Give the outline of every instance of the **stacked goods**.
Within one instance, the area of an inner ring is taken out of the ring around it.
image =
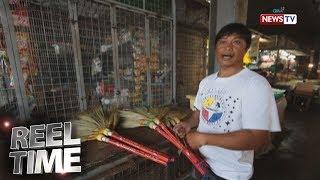
[[[145,52],[145,36],[144,29],[139,27],[129,27],[132,40],[133,60],[133,69],[134,79],[133,77],[134,83],[134,89],[132,89],[133,93],[132,92],[131,102],[135,104],[142,102],[143,97],[142,94],[142,86],[143,82],[147,79],[145,78],[147,67],[147,60]]]
[[[148,109],[144,108],[138,108],[131,111],[125,110],[120,111],[120,116],[122,120],[119,125],[124,128],[132,128],[144,126],[148,127],[155,130],[157,132],[178,148],[191,162],[200,173],[200,174],[204,175],[208,167],[208,166],[204,160],[193,152],[185,145],[181,142],[179,138],[175,136],[175,135],[162,121],[158,120],[162,118],[169,112],[168,108],[159,109],[159,111],[153,110],[154,115]],[[177,120],[179,119],[173,115],[167,117],[172,117]]]
[[[105,113],[100,106],[93,109],[83,113],[79,114],[76,119],[73,120],[73,124],[76,130],[77,136],[81,138],[82,141],[97,140],[102,142],[106,142],[115,146],[126,150],[137,155],[153,161],[166,166],[170,162],[174,160],[165,154],[154,150],[131,140],[127,138],[121,136],[112,130],[116,127],[118,120],[118,110],[115,108],[111,108]]]

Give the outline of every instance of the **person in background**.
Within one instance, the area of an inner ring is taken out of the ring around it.
[[[270,85],[265,78],[250,70],[243,67],[243,58],[251,43],[251,33],[247,27],[238,23],[233,23],[225,26],[220,30],[216,36],[215,43],[215,53],[219,67],[219,71],[204,78],[200,83],[194,106],[197,108],[189,119],[176,125],[173,130],[182,137],[185,136],[188,143],[193,149],[198,149],[210,166],[210,171],[201,179],[226,179],[235,180],[250,179],[253,174],[254,151],[262,149],[269,144],[271,131],[281,131],[275,99]],[[190,129],[197,127],[196,132]]]

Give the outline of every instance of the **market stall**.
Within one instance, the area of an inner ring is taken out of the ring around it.
[[[0,110],[14,112],[18,119],[28,123],[62,122],[74,119],[78,113],[97,106],[108,108],[112,106],[120,106],[124,108],[146,107],[156,107],[172,104],[175,100],[175,26],[174,3],[170,0],[144,1],[140,0],[128,1],[101,1],[97,0],[89,1],[84,0],[76,1],[54,0],[6,0],[0,3],[1,13],[0,38],[0,69],[1,81],[0,90]],[[169,143],[148,128],[135,128],[130,130],[121,130],[120,133],[148,146],[153,147],[161,151],[166,151],[175,156],[180,157],[169,167],[162,167],[150,161],[139,158],[120,149],[104,143],[92,141],[83,143],[82,159],[84,172],[75,178],[102,177],[108,179],[122,179],[128,177],[142,179],[170,177],[180,178],[189,176],[191,171],[191,163],[177,155],[177,149],[172,147]]]
[[[252,43],[244,60],[244,63],[248,68],[253,70],[266,77],[273,86],[276,82],[283,81],[288,81],[294,79],[301,79],[307,76],[305,72],[301,71],[302,64],[307,58],[309,56],[307,48],[297,44],[296,42],[286,36],[282,35],[278,35],[268,36],[253,30],[252,31]]]
[[[7,99],[2,106],[15,102],[11,100],[14,92],[17,97],[18,116],[22,119],[27,119],[31,116],[45,117],[50,121],[64,121],[70,119],[75,113],[99,104],[106,106],[116,103],[127,107],[146,106],[160,106],[170,104],[175,101],[175,57],[173,52],[175,48],[173,39],[175,38],[173,21],[172,4],[171,0],[159,1],[108,1],[74,1],[52,0],[40,1],[36,0],[18,1],[5,0],[2,5],[3,13],[1,18],[3,26],[6,31],[1,30],[1,58],[2,66],[1,78],[6,82],[1,84],[6,91],[1,92],[1,98]],[[4,53],[6,49],[10,50],[9,54]]]

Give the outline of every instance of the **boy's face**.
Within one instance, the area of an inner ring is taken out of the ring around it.
[[[243,62],[243,58],[247,50],[246,45],[247,47],[245,40],[241,38],[238,34],[230,34],[232,35],[225,36],[218,40],[215,51],[218,63],[219,63],[220,67],[224,68],[231,67],[241,67]]]

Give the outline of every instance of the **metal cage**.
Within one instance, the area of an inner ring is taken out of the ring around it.
[[[23,76],[23,80],[21,84],[25,86],[26,95],[29,106],[29,111],[38,114],[45,116],[49,121],[58,119],[63,120],[69,119],[71,115],[79,109],[79,106],[76,83],[77,83],[72,45],[72,41],[70,27],[70,22],[68,12],[68,8],[66,4],[62,4],[55,0],[52,0],[50,5],[45,3],[41,4],[30,0],[24,1],[9,1],[9,8],[11,12],[16,38],[18,52],[20,65]]]
[[[9,60],[8,55],[6,48],[5,35],[1,20],[0,18],[0,103],[1,111],[5,112],[17,110],[17,101],[15,93],[14,84],[13,70]]]
[[[2,69],[2,83],[0,95],[2,106],[8,108],[10,104],[17,103],[17,110],[24,113],[19,116],[25,120],[31,115],[40,115],[51,121],[64,121],[69,119],[77,112],[98,104],[109,105],[114,103],[121,104],[126,107],[147,106],[160,106],[172,103],[175,99],[174,27],[174,18],[171,0],[155,0],[151,1],[141,0],[124,1],[104,0],[4,0],[1,4],[1,19],[5,20],[4,31],[1,35],[1,52],[5,52],[6,48],[4,41],[10,44],[7,50],[11,50],[8,57],[10,64],[14,70],[11,77],[7,69]],[[8,78],[9,78],[15,77],[14,86],[8,86]],[[4,65],[8,67],[8,62]]]

